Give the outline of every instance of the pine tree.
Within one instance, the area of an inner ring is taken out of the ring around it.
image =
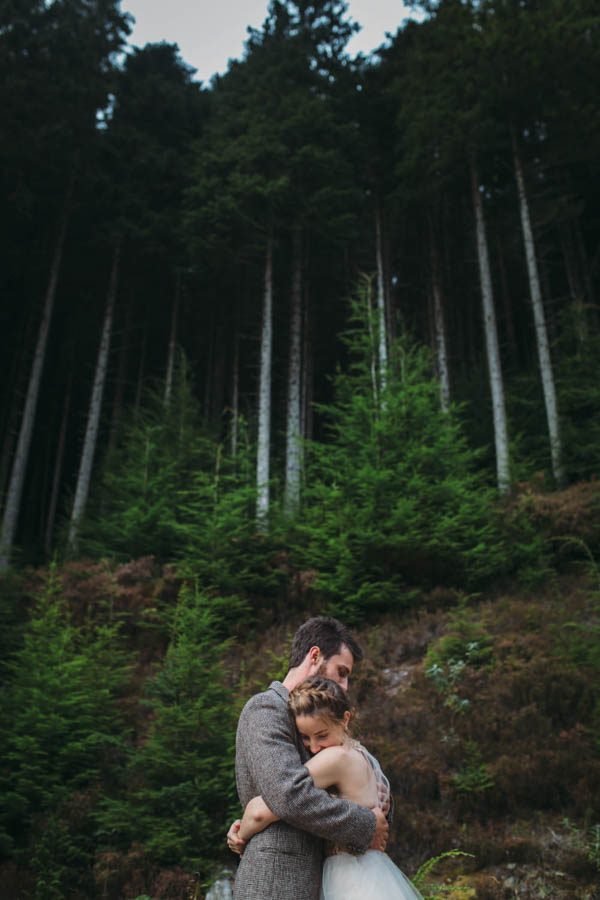
[[[120,445],[105,458],[102,471],[92,494],[88,515],[82,522],[80,533],[80,547],[82,551],[125,559],[137,556],[152,554],[163,560],[180,557],[183,553],[182,538],[185,532],[185,517],[180,508],[182,492],[188,487],[196,472],[212,471],[214,467],[214,441],[201,429],[197,402],[191,390],[186,360],[182,358],[175,371],[171,401],[165,410],[163,386],[148,390],[143,404],[123,429]]]
[[[510,489],[511,480],[504,380],[497,325],[484,205],[485,182],[481,174],[481,158],[494,140],[496,124],[493,119],[490,82],[479,79],[478,72],[484,58],[481,23],[477,19],[477,3],[458,0],[418,3],[431,15],[416,32],[403,35],[409,51],[400,63],[395,92],[405,101],[399,116],[404,157],[400,165],[405,178],[416,175],[422,183],[431,175],[438,195],[449,177],[467,172],[473,217],[479,274],[484,336],[492,407],[498,490],[504,494]],[[423,184],[422,192],[427,196],[431,190]]]
[[[130,766],[124,777],[124,792],[120,797],[107,801],[102,817],[101,838],[104,844],[117,832],[120,842],[138,841],[151,861],[167,865],[174,864],[200,870],[205,876],[214,868],[230,818],[235,796],[234,771],[234,749],[237,714],[235,703],[224,703],[230,693],[221,659],[229,643],[224,634],[219,612],[219,601],[188,586],[182,589],[176,610],[171,640],[162,669],[149,684],[147,701],[152,718],[149,731],[142,745],[133,752]]]
[[[87,502],[89,493],[101,414],[103,397],[107,374],[118,281],[121,246],[117,244],[114,250],[102,330],[89,406],[84,440],[82,449],[68,536],[68,551],[73,554],[77,548],[79,530]]]
[[[110,623],[110,609],[98,610],[86,626],[76,626],[72,621],[55,567],[50,570],[44,587],[36,597],[21,645],[7,665],[8,679],[0,715],[4,739],[1,757],[2,805],[0,820],[0,841],[2,852],[27,869],[33,866],[38,883],[38,896],[57,898],[70,892],[71,878],[85,882],[90,872],[73,872],[73,860],[90,870],[93,853],[93,794],[113,767],[113,761],[123,748],[126,729],[117,711],[115,699],[125,682],[126,673],[116,625]],[[75,831],[69,823],[71,803],[76,795],[80,796],[90,791],[89,811]],[[42,862],[42,847],[51,845],[51,833],[61,833],[61,857]],[[33,844],[39,851],[31,861]]]
[[[318,3],[272,2],[262,29],[251,29],[244,59],[231,65],[226,75],[215,84],[211,125],[198,149],[195,183],[187,195],[191,209],[187,221],[193,246],[218,250],[228,263],[242,255],[250,258],[263,273],[259,379],[257,394],[257,524],[266,532],[271,498],[273,331],[275,273],[285,233],[292,233],[293,254],[290,299],[290,341],[289,345],[285,506],[291,517],[298,505],[300,492],[300,405],[302,305],[307,283],[306,250],[311,232],[337,241],[347,234],[356,192],[346,151],[355,141],[354,127],[341,116],[336,88],[338,79],[344,71],[344,46],[355,28],[346,20],[347,4],[325,0]],[[285,85],[285,90],[273,91],[273,84]]]
[[[222,444],[199,422],[198,403],[191,390],[184,357],[176,368],[171,402],[165,411],[163,385],[147,393],[145,401],[125,429],[120,446],[107,456],[80,533],[81,551],[120,560],[152,555],[163,561],[175,561],[182,573],[197,580],[200,587],[226,597],[227,619],[235,633],[249,619],[249,603],[268,604],[279,594],[282,575],[271,563],[277,540],[277,528],[272,538],[256,531],[256,492],[254,465],[255,446],[249,441],[243,420],[239,424],[239,444],[235,458],[225,452]]]
[[[11,198],[12,228],[37,220],[52,222],[53,250],[22,417],[7,496],[0,539],[0,569],[5,569],[9,563],[16,534],[55,302],[74,197],[88,157],[92,155],[97,141],[96,116],[106,105],[115,55],[120,51],[128,29],[128,22],[115,0],[106,0],[91,4],[81,0],[71,2],[31,3],[23,5],[5,4],[0,14],[0,60],[5,129],[12,139],[2,143],[3,186]]]
[[[443,412],[439,402],[439,388],[427,352],[403,335],[390,353],[389,378],[377,404],[373,395],[371,372],[374,330],[368,328],[363,297],[354,302],[351,326],[345,337],[352,357],[349,370],[337,374],[335,401],[322,409],[327,425],[326,443],[308,443],[307,451],[310,461],[306,508],[301,519],[296,550],[303,564],[318,570],[317,588],[332,609],[349,619],[359,619],[378,609],[397,609],[410,603],[416,591],[439,583],[469,586],[506,565],[506,548],[496,528],[492,492],[477,469],[477,454],[467,446],[456,408]]]

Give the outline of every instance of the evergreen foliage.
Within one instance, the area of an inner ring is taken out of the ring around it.
[[[53,565],[40,591],[30,569],[3,574],[0,601],[0,882],[7,895],[49,900],[186,893],[193,868],[207,875],[220,860],[234,797],[232,754],[238,698],[285,667],[283,631],[291,618],[327,608],[349,622],[365,622],[370,662],[356,675],[372,720],[369,733],[401,792],[403,815],[396,846],[415,863],[456,844],[477,851],[477,865],[534,852],[565,880],[598,860],[599,622],[597,574],[600,431],[598,276],[600,13],[595,0],[408,0],[423,16],[405,22],[372,59],[348,59],[347,44],[354,31],[345,0],[271,0],[263,27],[250,30],[243,56],[203,89],[171,43],[122,50],[130,25],[117,0],[29,0],[0,8],[2,242],[0,348],[6,371],[0,390],[0,500],[6,495],[44,296],[55,298],[19,522],[20,561],[48,560],[57,507],[64,512],[76,472],[82,413],[88,401],[110,255],[119,247],[120,275],[105,401],[113,406],[110,427],[99,431],[98,468],[81,537],[82,558],[64,578]],[[486,380],[469,174],[475,158],[485,217],[510,425],[513,495],[499,503],[491,485],[493,411]],[[568,478],[588,481],[548,494],[550,456],[516,187],[513,139],[523,168],[550,341]],[[307,435],[300,514],[293,522],[279,514],[277,498],[284,436],[289,284],[302,305],[300,432]],[[255,442],[258,323],[268,245],[273,303],[271,446],[274,476],[268,533],[256,533]],[[378,365],[378,320],[360,293],[345,331],[349,285],[376,265],[391,344],[387,370]],[[453,406],[443,413],[430,353],[442,307]],[[176,341],[184,348],[168,401],[161,381]],[[236,439],[226,452],[224,414],[234,422]],[[471,597],[448,614],[439,609],[467,592]],[[497,895],[495,877],[478,892]],[[563,896],[553,883],[538,895]],[[136,675],[128,679],[124,642]],[[111,565],[128,560],[113,580]]]
[[[112,844],[115,833],[122,848],[136,841],[155,862],[210,870],[218,856],[229,821],[235,796],[234,767],[235,731],[238,711],[231,701],[222,658],[230,642],[225,637],[217,599],[186,585],[181,591],[175,615],[170,644],[162,667],[148,685],[147,705],[151,716],[149,729],[140,746],[134,749],[118,796],[106,800],[100,819],[100,839],[103,844]]]
[[[375,393],[371,367],[374,327],[368,328],[364,298],[353,301],[351,327],[345,336],[351,358],[349,372],[336,375],[334,402],[321,408],[327,422],[327,442],[307,445],[309,467],[298,551],[303,563],[318,570],[317,583],[332,609],[347,619],[357,620],[377,610],[402,608],[412,600],[416,588],[430,588],[440,583],[471,587],[507,568],[509,551],[500,533],[494,505],[494,493],[477,468],[477,453],[468,446],[462,431],[459,409],[444,413],[440,406],[438,381],[434,378],[428,352],[403,335],[392,349],[385,387]]]
[[[3,693],[1,716],[3,743],[1,756],[2,806],[0,821],[0,845],[3,856],[12,856],[25,865],[31,864],[38,879],[38,897],[65,897],[75,858],[90,860],[93,850],[92,798],[107,780],[124,745],[125,727],[115,707],[115,698],[125,683],[123,656],[119,646],[118,629],[101,614],[84,626],[75,626],[64,601],[57,569],[52,567],[44,588],[35,598],[22,644],[8,665],[9,680]],[[37,848],[31,859],[33,845]]]
[[[201,586],[225,598],[221,606],[233,629],[240,628],[248,618],[248,597],[254,600],[255,609],[278,594],[281,577],[270,562],[276,550],[276,535],[264,536],[256,533],[254,517],[255,495],[253,472],[254,447],[248,440],[246,427],[241,421],[239,447],[235,458],[226,454],[222,444],[201,424],[185,361],[182,356],[170,402],[166,408],[161,389],[149,390],[143,404],[126,427],[121,445],[106,459],[103,474],[82,532],[83,547],[88,553],[120,559],[151,554],[164,561],[178,561],[183,576],[196,578]]]
[[[565,453],[569,470],[574,480],[594,479],[600,468],[600,387],[596,378],[600,348],[600,341],[597,335],[588,336],[581,346],[573,348],[572,327],[563,329],[559,353],[562,349],[558,364],[557,385],[564,415]]]
[[[15,653],[22,645],[24,634],[27,628],[29,616],[29,611],[22,601],[22,581],[16,572],[10,572],[2,578],[0,585],[0,688],[4,686],[5,681],[10,677],[9,666]]]
[[[185,518],[179,511],[181,496],[198,473],[213,469],[214,463],[214,443],[200,426],[197,404],[192,393],[186,366],[183,360],[176,373],[173,395],[167,407],[164,402],[162,386],[148,390],[143,404],[128,418],[120,445],[106,459],[87,519],[82,528],[81,541],[83,552],[124,559],[151,553],[163,560],[181,557],[185,540]]]
[[[101,202],[106,205],[104,230],[110,235],[127,236],[143,248],[144,255],[160,254],[170,267],[183,262],[181,249],[180,212],[183,191],[188,179],[192,141],[197,138],[204,124],[205,98],[197,84],[192,81],[193,70],[180,59],[176,45],[157,43],[136,49],[126,57],[123,68],[116,74],[113,101],[101,143],[102,156],[97,189],[101,191]]]
[[[254,512],[256,500],[252,446],[243,447],[234,461],[224,454],[222,446],[214,444],[213,470],[195,472],[188,488],[181,492],[179,512],[187,524],[181,536],[184,555],[181,566],[182,573],[197,578],[199,584],[223,597],[222,616],[228,620],[230,629],[235,633],[251,622],[262,607],[269,609],[277,601],[285,575],[278,571],[275,560],[282,536],[274,526],[268,535],[257,531]]]
[[[594,378],[600,346],[597,336],[588,334],[582,341],[576,334],[577,321],[572,316],[572,309],[569,316],[564,316],[562,326],[554,347],[556,362],[556,382],[563,429],[565,463],[574,481],[594,479],[600,464],[600,391]],[[531,372],[513,375],[509,383],[509,406],[518,436],[516,443],[517,473],[520,480],[530,480],[535,474],[549,472],[550,465],[539,379]]]

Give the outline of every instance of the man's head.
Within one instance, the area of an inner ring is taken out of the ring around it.
[[[290,653],[290,669],[295,671],[300,680],[315,675],[320,675],[336,682],[346,691],[348,687],[348,681],[354,665],[363,658],[363,651],[344,624],[331,617],[318,616],[310,619],[301,625],[294,636]]]

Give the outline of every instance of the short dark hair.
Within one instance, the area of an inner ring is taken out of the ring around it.
[[[356,664],[364,657],[362,649],[344,624],[332,617],[318,616],[309,619],[300,626],[293,637],[290,653],[289,668],[295,668],[301,664],[311,647],[318,646],[326,661],[338,653],[343,645],[347,646],[351,653]]]

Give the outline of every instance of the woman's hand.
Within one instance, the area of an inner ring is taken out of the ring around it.
[[[247,843],[248,842],[240,837],[239,832],[241,825],[241,820],[239,819],[233,822],[227,834],[227,845],[231,851],[241,856],[243,853]]]
[[[257,833],[261,831],[274,822],[278,821],[278,817],[272,812],[266,804],[260,795],[251,799],[245,808],[239,829],[239,836],[246,842]]]

